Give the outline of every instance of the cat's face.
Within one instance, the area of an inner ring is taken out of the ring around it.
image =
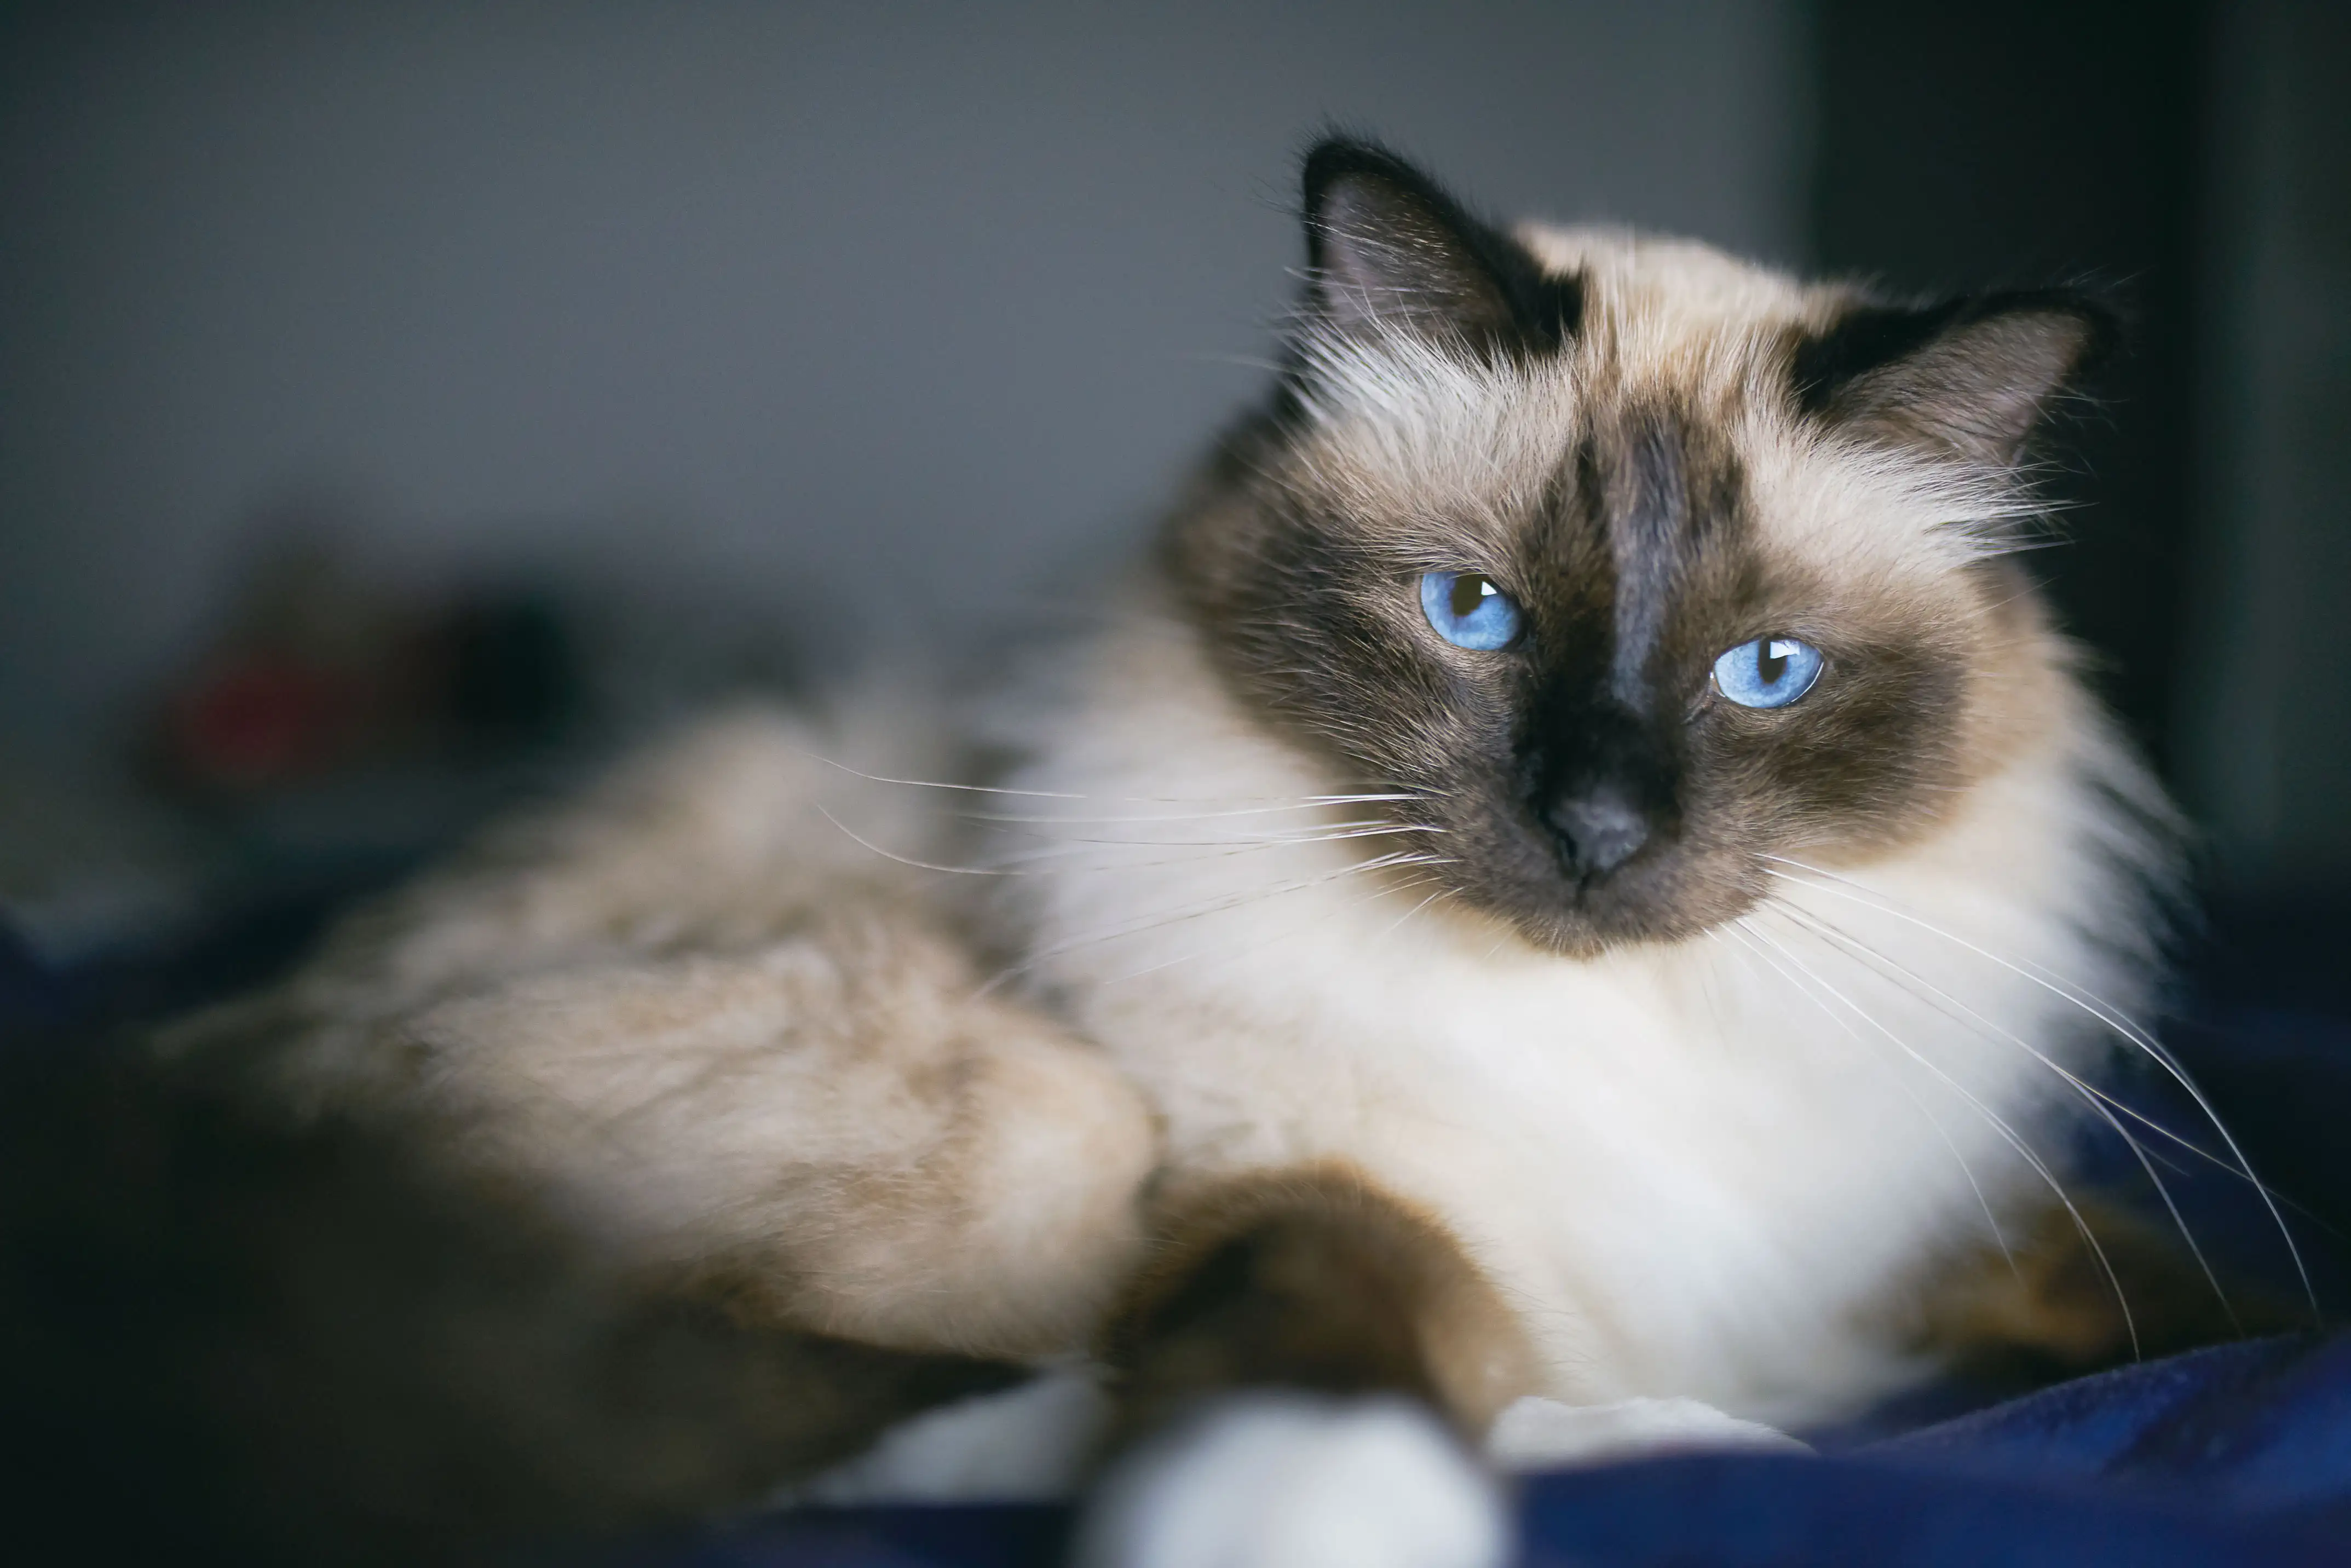
[[[1273,413],[1239,432],[1172,538],[1176,574],[1228,677],[1266,719],[1335,761],[1352,784],[1410,794],[1388,808],[1456,896],[1563,952],[1691,936],[1740,914],[1767,888],[1773,855],[1847,863],[1910,839],[1943,816],[2045,710],[2059,650],[1999,545],[2023,503],[2010,468],[2044,402],[2104,332],[2102,317],[2077,298],[2035,293],[1909,311],[1874,306],[1844,288],[1806,288],[1699,248],[1562,233],[1509,238],[1473,221],[1410,169],[1370,149],[1332,143],[1309,161],[1307,200],[1312,282],[1291,369]]]

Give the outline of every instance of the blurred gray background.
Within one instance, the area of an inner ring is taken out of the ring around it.
[[[2118,401],[2080,552],[2052,570],[2074,621],[2112,656],[2112,690],[2203,816],[2228,874],[2246,883],[2351,873],[2351,662],[2335,649],[2351,557],[2344,524],[2351,324],[2341,8],[2308,4],[1929,7],[1907,18],[1835,0],[1690,0],[1628,5],[16,5],[0,35],[0,746],[20,759],[117,746],[215,623],[257,549],[295,524],[340,536],[366,571],[427,585],[503,572],[594,577],[680,618],[748,616],[818,658],[909,637],[947,641],[1066,607],[1058,587],[1134,541],[1191,455],[1255,387],[1300,247],[1290,210],[1297,154],[1325,123],[1375,130],[1499,212],[1625,221],[1687,233],[1779,262],[1856,267],[1922,286],[2078,267],[2137,281],[2147,298],[2153,368]]]
[[[882,617],[958,627],[1012,612],[1046,571],[1131,538],[1207,436],[1255,387],[1300,246],[1290,211],[1297,154],[1323,120],[1377,128],[1506,210],[1621,216],[1792,260],[1802,250],[1799,13],[1787,3],[1456,8],[1405,5],[953,5],[651,4],[550,6],[237,5],[62,12],[6,54],[0,115],[0,725],[13,740],[79,730],[141,689],[214,612],[259,515],[302,507],[359,517],[394,570],[556,555],[712,592],[755,589],[825,642]]]

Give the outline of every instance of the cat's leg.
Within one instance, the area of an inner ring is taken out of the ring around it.
[[[1506,1304],[1444,1226],[1343,1167],[1323,1167],[1235,1181],[1172,1204],[1156,1257],[1115,1321],[1108,1349],[1119,1393],[1119,1448],[1080,1527],[1079,1561],[1089,1568],[1490,1568],[1511,1556],[1504,1492],[1472,1448],[1498,1411],[1534,1385],[1534,1357]]]
[[[2299,1296],[2220,1272],[2218,1285],[2180,1233],[2095,1192],[2076,1198],[2070,1208],[2052,1200],[2011,1227],[2005,1249],[1981,1245],[1950,1259],[1899,1304],[1891,1333],[1944,1364],[1973,1387],[2003,1396],[2128,1363],[2253,1335],[2310,1328],[2312,1311]]]

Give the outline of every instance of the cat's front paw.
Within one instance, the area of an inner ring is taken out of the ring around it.
[[[1081,1523],[1075,1557],[1079,1568],[1499,1568],[1510,1559],[1510,1523],[1502,1491],[1433,1414],[1402,1399],[1340,1401],[1282,1394],[1251,1394],[1225,1399],[1126,1456],[1103,1480]]]
[[[1573,1405],[1538,1396],[1526,1396],[1515,1401],[1495,1420],[1487,1438],[1487,1456],[1499,1469],[1519,1471],[1609,1462],[1670,1452],[1740,1449],[1810,1453],[1809,1446],[1770,1427],[1735,1417],[1701,1402],[1685,1398],[1635,1398],[1601,1405]]]

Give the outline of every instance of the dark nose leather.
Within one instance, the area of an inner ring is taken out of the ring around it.
[[[1610,873],[1642,849],[1650,834],[1646,814],[1623,790],[1604,786],[1559,800],[1546,814],[1576,873],[1594,878]]]

